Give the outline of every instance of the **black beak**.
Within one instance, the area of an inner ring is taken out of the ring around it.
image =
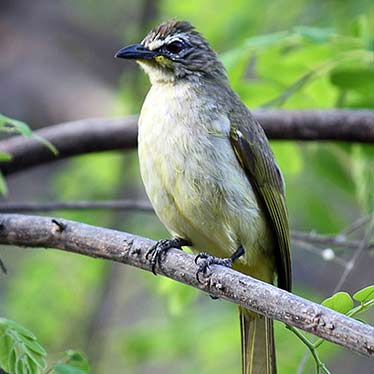
[[[145,59],[149,60],[153,59],[156,55],[156,53],[144,47],[143,45],[139,44],[135,44],[123,48],[118,51],[115,55],[116,58],[133,59]]]

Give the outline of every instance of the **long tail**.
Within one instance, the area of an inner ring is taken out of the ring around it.
[[[276,364],[275,349],[273,325],[273,321],[270,319],[259,315],[239,306],[239,313],[241,333],[242,365],[242,374],[276,374]]]

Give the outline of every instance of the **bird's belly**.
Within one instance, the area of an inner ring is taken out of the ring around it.
[[[141,172],[147,193],[154,208],[159,218],[172,234],[191,241],[193,251],[204,251],[216,256],[225,257],[231,254],[242,244],[247,251],[245,262],[256,263],[258,257],[271,250],[271,234],[268,229],[266,221],[260,210],[251,186],[245,175],[241,170],[229,143],[220,139],[220,148],[219,155],[212,154],[208,151],[182,156],[183,150],[178,146],[180,142],[165,142],[165,138],[155,137],[152,140],[148,133],[145,141],[140,135],[139,142],[139,153]]]

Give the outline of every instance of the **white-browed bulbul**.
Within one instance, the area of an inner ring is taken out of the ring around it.
[[[136,60],[149,76],[152,85],[143,105],[140,116],[138,144],[141,173],[147,193],[157,215],[172,235],[173,239],[160,241],[152,252],[151,261],[155,267],[162,252],[172,247],[190,246],[194,252],[208,252],[199,257],[200,270],[204,271],[211,264],[233,265],[234,269],[266,282],[273,283],[277,277],[278,287],[291,291],[290,240],[283,177],[273,155],[263,129],[230,86],[225,70],[217,55],[204,38],[189,23],[170,20],[151,30],[141,43],[123,48],[117,52],[116,57]],[[276,370],[273,325],[272,321],[239,306],[242,343],[242,365],[244,374],[275,374]]]

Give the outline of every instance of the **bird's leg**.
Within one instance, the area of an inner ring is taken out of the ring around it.
[[[189,241],[181,238],[176,237],[171,239],[163,239],[158,241],[146,254],[146,259],[149,260],[152,266],[152,271],[154,275],[157,275],[156,270],[156,264],[160,265],[161,260],[163,254],[167,252],[171,248],[182,249],[183,246],[189,246],[193,244]]]
[[[244,248],[241,246],[228,258],[220,258],[212,256],[207,253],[201,253],[195,257],[195,262],[197,266],[198,264],[198,269],[196,275],[197,280],[201,283],[200,278],[200,274],[206,275],[209,269],[210,265],[220,265],[231,268],[235,261],[242,256],[245,252]]]

